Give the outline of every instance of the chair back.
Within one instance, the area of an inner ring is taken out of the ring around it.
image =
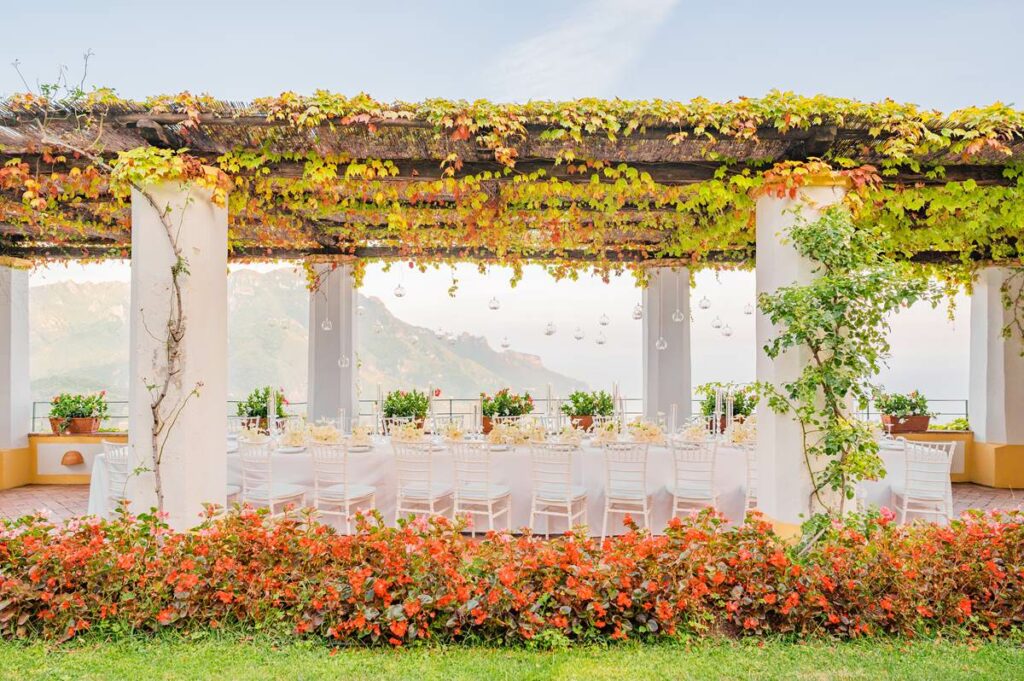
[[[446,428],[453,424],[461,430],[465,431],[465,415],[461,414],[436,414],[429,419],[431,426],[430,432],[435,434],[443,432]]]
[[[746,445],[741,448],[744,450],[746,461],[746,495],[748,503],[757,500],[758,466],[757,447],[753,445]]]
[[[573,462],[573,455],[576,450],[576,446],[572,444],[554,443],[531,443],[531,474],[534,494],[542,493],[544,499],[557,500],[564,500],[566,504],[570,503],[572,498]]]
[[[228,435],[236,435],[241,432],[246,425],[248,420],[246,417],[234,416],[229,416],[227,419],[227,431]]]
[[[673,454],[675,465],[675,485],[677,489],[686,490],[695,490],[708,493],[713,495],[717,442],[713,441],[695,442],[676,439],[670,439],[669,443]]]
[[[520,416],[496,416],[491,419],[492,423],[496,425],[517,426],[526,418],[525,414]]]
[[[906,441],[905,447],[906,465],[905,489],[907,498],[934,498],[938,496],[945,496],[950,487],[950,472],[956,442],[928,442]]]
[[[545,432],[549,435],[556,435],[560,433],[562,428],[562,423],[560,415],[556,413],[552,414],[543,414],[534,416],[535,422],[543,426]]]
[[[311,443],[310,449],[314,475],[314,490],[317,494],[323,489],[336,485],[342,485],[345,492],[344,496],[348,498],[347,474],[348,450],[346,443]]]
[[[271,448],[271,442],[239,442],[239,455],[241,466],[242,495],[244,499],[253,490],[260,488],[270,489],[272,481]]]
[[[104,458],[108,479],[108,511],[112,510],[120,500],[127,497],[127,485],[132,472],[131,449],[129,444],[103,441],[104,453]]]
[[[432,445],[428,443],[408,443],[392,442],[395,459],[395,467],[399,497],[411,491],[425,491],[429,493],[433,488],[434,475],[433,470],[433,458]]]
[[[456,498],[472,491],[490,490],[492,481],[490,450],[486,443],[480,442],[457,442],[452,445],[455,483],[455,492]]]
[[[610,442],[603,445],[605,456],[605,493],[607,498],[645,499],[647,495],[647,463],[649,446],[645,443],[621,442]]]
[[[414,422],[412,417],[381,417],[381,434],[386,436],[390,435],[392,428],[393,428]]]

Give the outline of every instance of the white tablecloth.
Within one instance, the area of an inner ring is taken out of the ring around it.
[[[350,453],[349,466],[350,481],[376,486],[376,507],[390,525],[395,520],[396,486],[391,444],[379,441],[372,452]],[[522,447],[492,454],[495,482],[509,485],[512,490],[512,527],[517,528],[528,526],[531,494],[529,448]],[[742,522],[744,513],[746,470],[745,453],[737,448],[719,445],[715,476],[719,510],[732,522]],[[603,517],[605,472],[602,450],[592,446],[584,446],[574,457],[575,479],[587,489],[588,523],[599,534]],[[674,466],[671,453],[666,447],[651,446],[648,461],[648,488],[652,495],[652,524],[655,531],[665,528],[671,513],[671,496],[664,487],[673,480]],[[901,484],[905,477],[904,454],[900,449],[882,449],[880,453],[888,475],[883,480],[860,483],[864,499],[870,505],[889,506],[893,484]],[[309,453],[275,453],[272,458],[274,481],[298,484],[311,489],[313,482],[312,462]],[[104,513],[109,489],[104,455],[96,456],[91,478],[88,513],[100,515]],[[434,454],[435,475],[438,481],[451,483],[453,474],[451,454],[446,450]],[[227,458],[227,482],[233,485],[241,485],[241,463],[237,453],[228,453]],[[609,531],[621,529],[621,515],[612,515],[609,525]],[[550,531],[557,532],[566,528],[553,518]],[[539,518],[537,531],[544,531],[544,520]]]

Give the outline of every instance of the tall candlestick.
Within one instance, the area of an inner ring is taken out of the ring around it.
[[[272,420],[276,415],[276,408],[275,391],[272,387],[268,386],[267,409],[267,433],[273,435]]]

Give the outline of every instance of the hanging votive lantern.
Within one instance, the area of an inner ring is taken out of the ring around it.
[[[330,332],[333,327],[333,323],[329,318],[325,318],[321,324],[321,329],[325,332]]]
[[[578,341],[584,339],[584,333],[581,327],[577,327],[574,331],[573,337]]]
[[[350,366],[350,358],[346,355],[342,355],[338,361],[338,366],[341,368],[346,368]]]
[[[599,324],[602,326],[608,326],[610,322],[610,319],[607,314],[602,314],[600,318],[599,319]]]
[[[660,336],[655,343],[655,348],[659,351],[665,350],[668,346],[667,340],[662,336]]]
[[[685,314],[678,308],[676,308],[671,317],[672,321],[676,323],[682,323],[685,319]]]
[[[595,339],[596,345],[604,345],[607,340],[603,332],[599,332]]]
[[[501,348],[506,349],[510,348],[510,342],[507,336],[503,337],[500,344]]]
[[[754,306],[748,303],[744,306],[743,313],[746,315],[752,315],[754,312]]]
[[[729,325],[725,325],[721,330],[722,335],[726,337],[732,336],[733,332],[733,331]]]
[[[556,332],[556,327],[553,322],[549,322],[546,326],[543,333],[547,336],[553,336]]]
[[[711,302],[706,296],[701,298],[699,302],[699,307],[702,309],[709,309],[711,305]]]
[[[500,302],[497,297],[492,297],[488,303],[489,310],[498,310],[500,307]]]
[[[398,298],[404,297],[406,293],[404,286],[402,284],[398,284],[394,290],[394,296]]]
[[[722,320],[718,317],[716,316],[711,323],[711,327],[716,329],[720,328],[724,325],[723,324]]]
[[[635,320],[641,320],[643,317],[643,309],[642,305],[638,303],[635,306],[632,312],[632,318]]]

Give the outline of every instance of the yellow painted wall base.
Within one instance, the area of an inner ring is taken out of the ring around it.
[[[964,462],[963,473],[951,473],[951,481],[955,483],[962,482],[978,482],[972,478],[972,468],[974,460],[974,440],[973,433],[969,431],[929,431],[917,433],[909,433],[904,436],[907,440],[929,442],[964,442]]]
[[[35,457],[32,448],[21,448],[23,449],[0,450],[0,489],[7,489],[29,484],[33,481]]]
[[[1024,488],[1024,445],[974,442],[974,459],[971,471],[971,481],[986,486],[998,488]]]

